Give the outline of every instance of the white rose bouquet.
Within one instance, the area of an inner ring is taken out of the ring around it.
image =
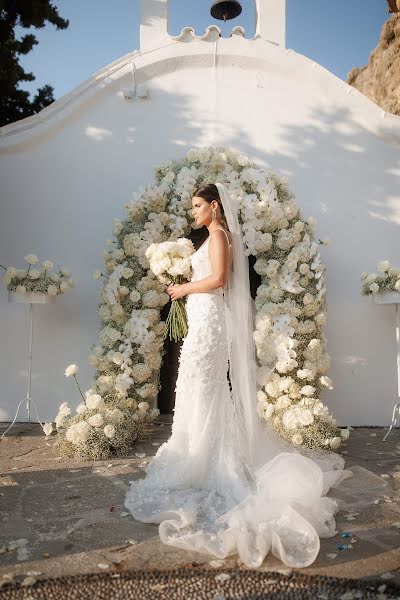
[[[36,255],[32,254],[28,254],[24,258],[28,264],[28,269],[17,269],[13,267],[6,267],[0,265],[6,272],[3,278],[3,281],[8,291],[24,294],[31,292],[38,292],[48,294],[54,296],[58,294],[65,293],[75,286],[75,284],[67,268],[61,267],[57,272],[53,272],[54,264],[51,260],[46,260],[41,263],[41,268],[36,268],[40,261]]]
[[[170,241],[159,243],[153,243],[147,249],[145,254],[149,261],[151,270],[161,282],[167,284],[171,282],[180,284],[185,280],[190,282],[191,274],[191,256],[195,250],[192,241],[186,238],[180,238],[175,241]],[[188,327],[184,300],[180,298],[172,301],[171,307],[165,324],[164,339],[169,335],[170,340],[174,339],[175,342],[187,335]]]
[[[386,260],[378,262],[376,270],[382,274],[364,272],[361,276],[362,287],[361,291],[363,295],[372,295],[381,294],[387,292],[400,292],[400,268],[394,267],[390,265],[389,261]]]

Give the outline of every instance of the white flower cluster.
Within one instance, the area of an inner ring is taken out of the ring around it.
[[[72,411],[66,402],[61,404],[55,420],[56,429],[63,432],[65,441],[64,446],[67,454],[73,454],[90,458],[105,457],[111,454],[113,449],[118,451],[118,442],[126,441],[127,421],[130,421],[128,431],[132,430],[132,426],[159,415],[158,409],[150,409],[150,405],[145,400],[135,404],[132,399],[126,404],[125,409],[114,407],[105,401],[103,397],[92,388],[86,391],[81,402],[76,408],[76,414],[72,416]],[[71,364],[67,368],[65,372],[66,377],[76,376],[78,369],[77,365]],[[151,396],[155,391],[143,389],[140,394],[143,398]],[[45,435],[50,435],[52,428],[46,427]],[[128,445],[134,440],[128,440]],[[137,409],[135,413],[132,409]]]
[[[115,435],[117,426],[122,424],[124,419],[123,412],[117,408],[111,410],[107,408],[103,399],[99,394],[93,393],[93,389],[85,392],[85,401],[79,404],[76,410],[77,417],[68,420],[68,423],[64,422],[71,413],[65,402],[60,406],[59,413],[56,418],[56,426],[58,430],[63,426],[66,430],[66,439],[74,445],[85,444],[95,429],[97,434],[102,433],[107,439],[112,439]]]
[[[384,260],[377,263],[377,270],[382,274],[363,272],[361,276],[362,288],[362,295],[372,295],[381,294],[387,292],[400,292],[400,268],[394,267],[390,265],[389,261]]]
[[[24,258],[28,265],[28,269],[17,269],[13,267],[4,268],[6,272],[3,277],[3,281],[8,291],[12,291],[22,295],[28,292],[36,292],[45,293],[53,296],[70,291],[76,285],[70,273],[66,267],[61,267],[57,272],[53,272],[54,267],[54,263],[49,260],[42,261],[41,268],[30,268],[35,265],[38,265],[39,261],[38,257],[33,254],[27,254]]]
[[[172,241],[168,241],[156,244],[152,243],[145,252],[146,257],[149,259],[150,267],[152,271],[162,283],[168,284],[172,277],[176,277],[180,276],[185,279],[191,280],[191,256],[195,250],[193,243],[188,238],[179,238],[176,242]]]
[[[256,256],[255,270],[262,278],[256,297],[256,328],[254,332],[258,363],[258,414],[281,435],[295,444],[318,448],[337,448],[340,438],[335,421],[319,397],[322,390],[333,387],[326,373],[330,365],[323,332],[326,308],[323,264],[314,237],[316,219],[303,220],[286,181],[250,162],[248,158],[228,148],[191,148],[183,160],[166,162],[155,168],[155,183],[139,189],[125,206],[126,218],[114,222],[114,241],[108,241],[104,252],[105,280],[100,297],[99,313],[101,322],[100,343],[92,349],[90,364],[96,368],[93,395],[103,398],[104,408],[87,409],[89,420],[82,405],[73,420],[87,422],[68,435],[75,440],[85,440],[87,450],[107,436],[103,428],[112,425],[103,413],[112,406],[123,411],[125,418],[111,438],[115,449],[127,443],[119,440],[132,419],[139,422],[157,415],[159,409],[151,409],[157,398],[164,343],[164,324],[160,316],[161,309],[170,299],[165,290],[166,285],[150,269],[151,251],[146,255],[146,249],[153,244],[179,243],[197,227],[192,216],[191,198],[196,188],[205,183],[224,182],[237,209],[246,247],[246,254]],[[157,256],[160,269],[165,269],[164,257]],[[103,275],[97,270],[95,279]],[[183,261],[179,270],[185,270]]]

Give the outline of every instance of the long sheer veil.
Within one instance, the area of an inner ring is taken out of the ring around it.
[[[228,227],[232,237],[232,251],[233,255],[232,268],[224,291],[226,323],[229,355],[229,374],[232,390],[232,395],[236,417],[236,423],[238,443],[240,449],[248,467],[251,472],[281,451],[296,452],[295,448],[282,440],[272,432],[267,431],[256,410],[257,388],[257,367],[255,346],[253,334],[253,307],[250,289],[249,272],[249,263],[245,251],[241,227],[238,217],[238,208],[234,202],[233,197],[228,192],[224,184],[217,182],[216,186],[218,190]]]
[[[259,488],[268,471],[268,462],[281,453],[291,453],[308,458],[319,466],[324,475],[323,486],[326,492],[332,487],[330,494],[342,509],[352,510],[370,505],[372,501],[383,497],[391,487],[372,472],[358,465],[351,467],[351,471],[344,468],[345,459],[335,452],[309,449],[302,447],[297,448],[277,435],[259,416],[256,408],[257,400],[257,368],[255,344],[253,334],[253,310],[249,277],[249,263],[246,255],[241,228],[238,217],[238,205],[223,183],[216,183],[226,219],[232,238],[232,250],[233,254],[232,269],[229,275],[224,294],[225,312],[228,343],[229,370],[236,421],[237,442],[251,480]]]

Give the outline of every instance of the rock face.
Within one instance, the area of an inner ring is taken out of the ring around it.
[[[347,83],[353,86],[386,111],[400,116],[400,13],[394,13],[384,25],[381,32],[381,36],[378,45],[371,53],[368,64],[364,67],[358,68],[353,68],[348,75]]]

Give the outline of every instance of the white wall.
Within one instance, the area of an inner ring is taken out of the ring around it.
[[[43,419],[53,418],[61,401],[79,402],[74,382],[64,378],[64,367],[73,361],[79,364],[81,387],[88,388],[94,372],[86,363],[90,345],[98,341],[97,306],[101,284],[92,280],[92,270],[101,266],[105,238],[112,237],[113,217],[124,218],[123,206],[139,186],[152,181],[152,167],[170,158],[181,158],[190,146],[225,145],[237,149],[260,164],[287,175],[304,217],[316,216],[318,235],[332,238],[332,246],[320,250],[327,266],[328,350],[332,357],[331,375],[335,388],[323,397],[342,424],[384,425],[389,422],[396,392],[394,306],[377,306],[360,294],[360,272],[374,270],[377,261],[384,258],[399,266],[400,212],[399,161],[400,118],[386,114],[361,94],[303,56],[276,47],[260,39],[250,40],[234,36],[216,41],[174,42],[160,49],[124,57],[95,74],[93,78],[34,117],[4,128],[0,140],[1,216],[0,221],[0,263],[23,268],[23,256],[30,251],[70,267],[77,286],[68,296],[57,297],[56,304],[36,307],[33,392]],[[26,395],[27,375],[28,306],[9,304],[4,286],[0,292],[0,326],[1,420],[12,420],[16,403]],[[123,99],[122,89],[132,84],[130,60],[135,61],[136,83],[148,82],[149,99],[131,102]]]

